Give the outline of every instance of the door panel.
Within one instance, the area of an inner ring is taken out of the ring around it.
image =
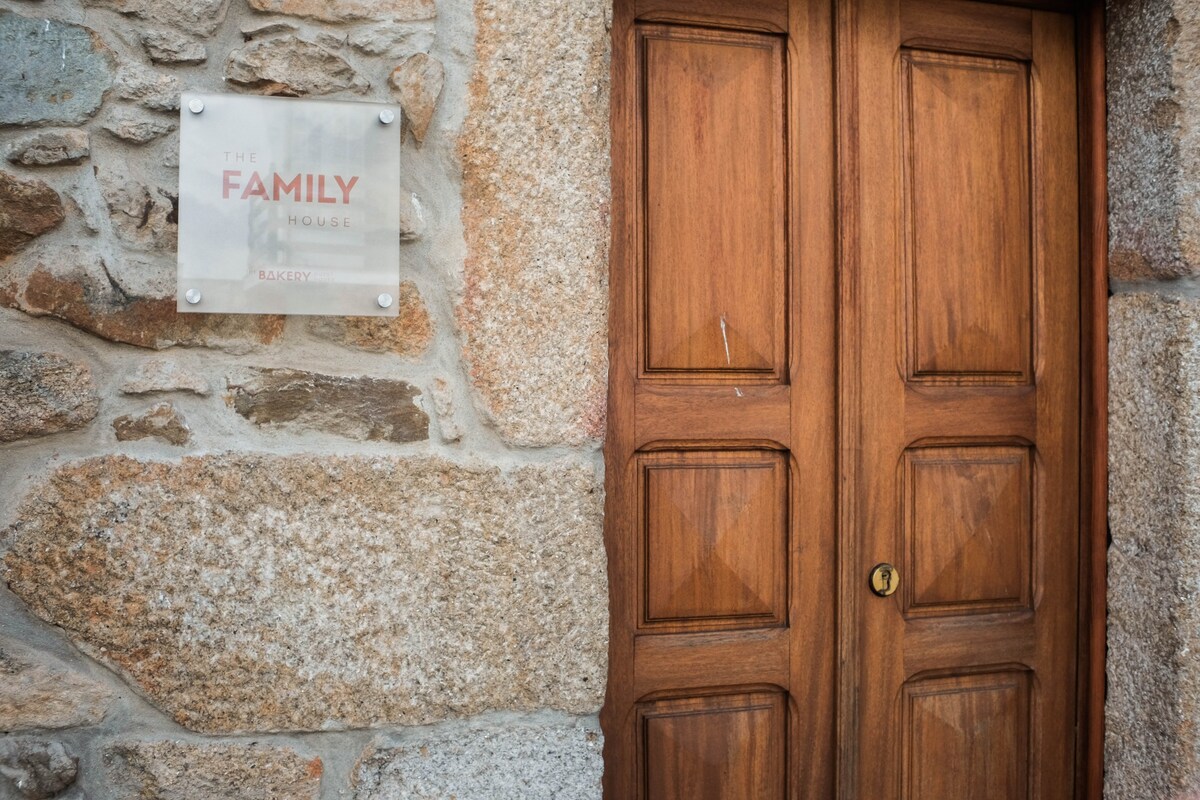
[[[1030,796],[1028,773],[1030,758],[1030,683],[1027,671],[1007,671],[994,673],[977,673],[964,676],[916,679],[906,683],[902,697],[903,733],[902,757],[904,770],[902,799],[907,800],[1027,800]]]
[[[642,762],[640,766],[643,795],[648,800],[723,800],[727,798],[743,798],[747,800],[779,800],[785,796],[785,775],[783,767],[786,745],[785,703],[781,692],[757,693],[644,703],[639,709]]]
[[[1029,90],[1028,64],[1017,61],[907,49],[900,51],[905,258],[907,373],[909,381],[931,382],[1028,383],[1031,375],[1032,297]]]
[[[1019,611],[1032,610],[1033,506],[1034,469],[1031,449],[1021,445],[976,444],[972,445],[910,448],[904,453],[902,481],[903,503],[902,541],[904,585],[903,610],[906,616],[950,614],[981,614],[1004,610]]]
[[[1079,233],[1072,19],[1062,14],[959,0],[617,0],[613,25],[613,241],[606,525],[611,598],[610,677],[604,711],[606,797],[615,800],[790,798],[901,800],[1056,800],[1073,796],[1079,522]],[[901,584],[892,597],[871,595],[867,574],[880,561],[897,565]]]
[[[644,502],[642,547],[643,627],[674,627],[682,629],[744,628],[786,623],[787,507],[788,488],[786,459],[778,451],[678,451],[649,453],[639,457]]]
[[[714,31],[686,27],[644,26],[638,30],[642,55],[645,193],[644,340],[646,373],[706,372],[766,374],[778,378],[784,374],[784,321],[786,301],[783,86],[783,41],[779,36]]]

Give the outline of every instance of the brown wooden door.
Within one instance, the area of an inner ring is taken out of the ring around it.
[[[612,604],[609,695],[603,712],[609,800],[743,800],[834,797],[909,800],[1054,800],[1074,796],[1079,537],[1079,277],[1073,24],[1069,15],[954,0],[848,0],[835,4],[778,0],[629,0],[616,3],[614,23],[614,229],[607,526]],[[867,574],[878,561],[894,564],[900,588],[888,598],[870,593]]]

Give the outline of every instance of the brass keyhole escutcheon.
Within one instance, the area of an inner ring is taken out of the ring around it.
[[[892,595],[899,586],[899,573],[893,565],[885,562],[876,565],[871,571],[869,581],[872,592],[878,596],[885,597]]]

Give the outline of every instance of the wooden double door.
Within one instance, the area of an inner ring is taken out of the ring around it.
[[[618,0],[614,20],[614,223],[607,529],[612,597],[611,681],[603,715],[608,800],[779,800],[783,798],[902,800],[1060,800],[1077,796],[1081,492],[1080,192],[1075,19],[1067,13],[953,0]]]

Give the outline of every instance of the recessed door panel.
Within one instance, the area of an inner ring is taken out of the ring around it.
[[[693,373],[743,373],[743,379],[783,376],[787,207],[784,193],[783,40],[778,36],[647,25],[641,36],[644,156],[643,348],[645,372],[666,376]]]

